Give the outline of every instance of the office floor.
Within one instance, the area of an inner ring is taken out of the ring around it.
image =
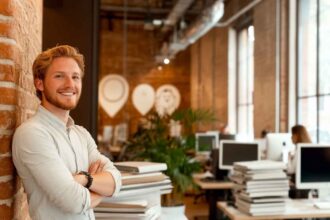
[[[194,195],[186,195],[184,200],[185,206],[185,213],[186,217],[190,220],[207,220],[208,218],[208,213],[209,207],[207,202],[205,196],[199,197],[195,205],[194,202]]]

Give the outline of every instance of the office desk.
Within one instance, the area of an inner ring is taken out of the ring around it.
[[[194,176],[194,181],[201,189],[205,190],[208,195],[209,205],[209,220],[215,220],[220,219],[219,215],[217,213],[217,205],[219,195],[224,196],[225,192],[223,191],[232,189],[234,185],[233,183],[229,181],[209,182],[205,182],[201,181],[201,178],[195,177]]]
[[[247,214],[241,212],[232,206],[228,206],[226,202],[218,202],[217,207],[226,215],[232,220],[265,220],[286,219],[290,219],[313,218],[330,218],[330,209],[325,210],[319,209],[313,206],[312,201],[306,199],[298,200],[288,200],[286,204],[286,210],[283,214],[279,215],[261,216],[251,216]]]
[[[220,190],[231,189],[235,186],[234,185],[232,182],[228,181],[210,182],[204,182],[199,178],[194,178],[194,181],[201,189],[206,190]]]

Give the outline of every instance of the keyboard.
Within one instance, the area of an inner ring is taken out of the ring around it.
[[[317,201],[319,202],[314,202],[314,206],[318,208],[319,209],[330,209],[330,201]]]

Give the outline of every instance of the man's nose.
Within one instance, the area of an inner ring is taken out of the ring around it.
[[[69,87],[73,87],[74,85],[74,80],[70,77],[66,77],[65,84],[65,86]]]

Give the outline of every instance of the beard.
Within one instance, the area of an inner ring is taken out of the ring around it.
[[[78,95],[76,101],[74,103],[70,102],[68,102],[62,101],[54,97],[49,93],[47,89],[45,89],[43,93],[45,98],[49,103],[58,108],[65,110],[71,110],[75,109],[77,105],[80,98],[80,94]]]

